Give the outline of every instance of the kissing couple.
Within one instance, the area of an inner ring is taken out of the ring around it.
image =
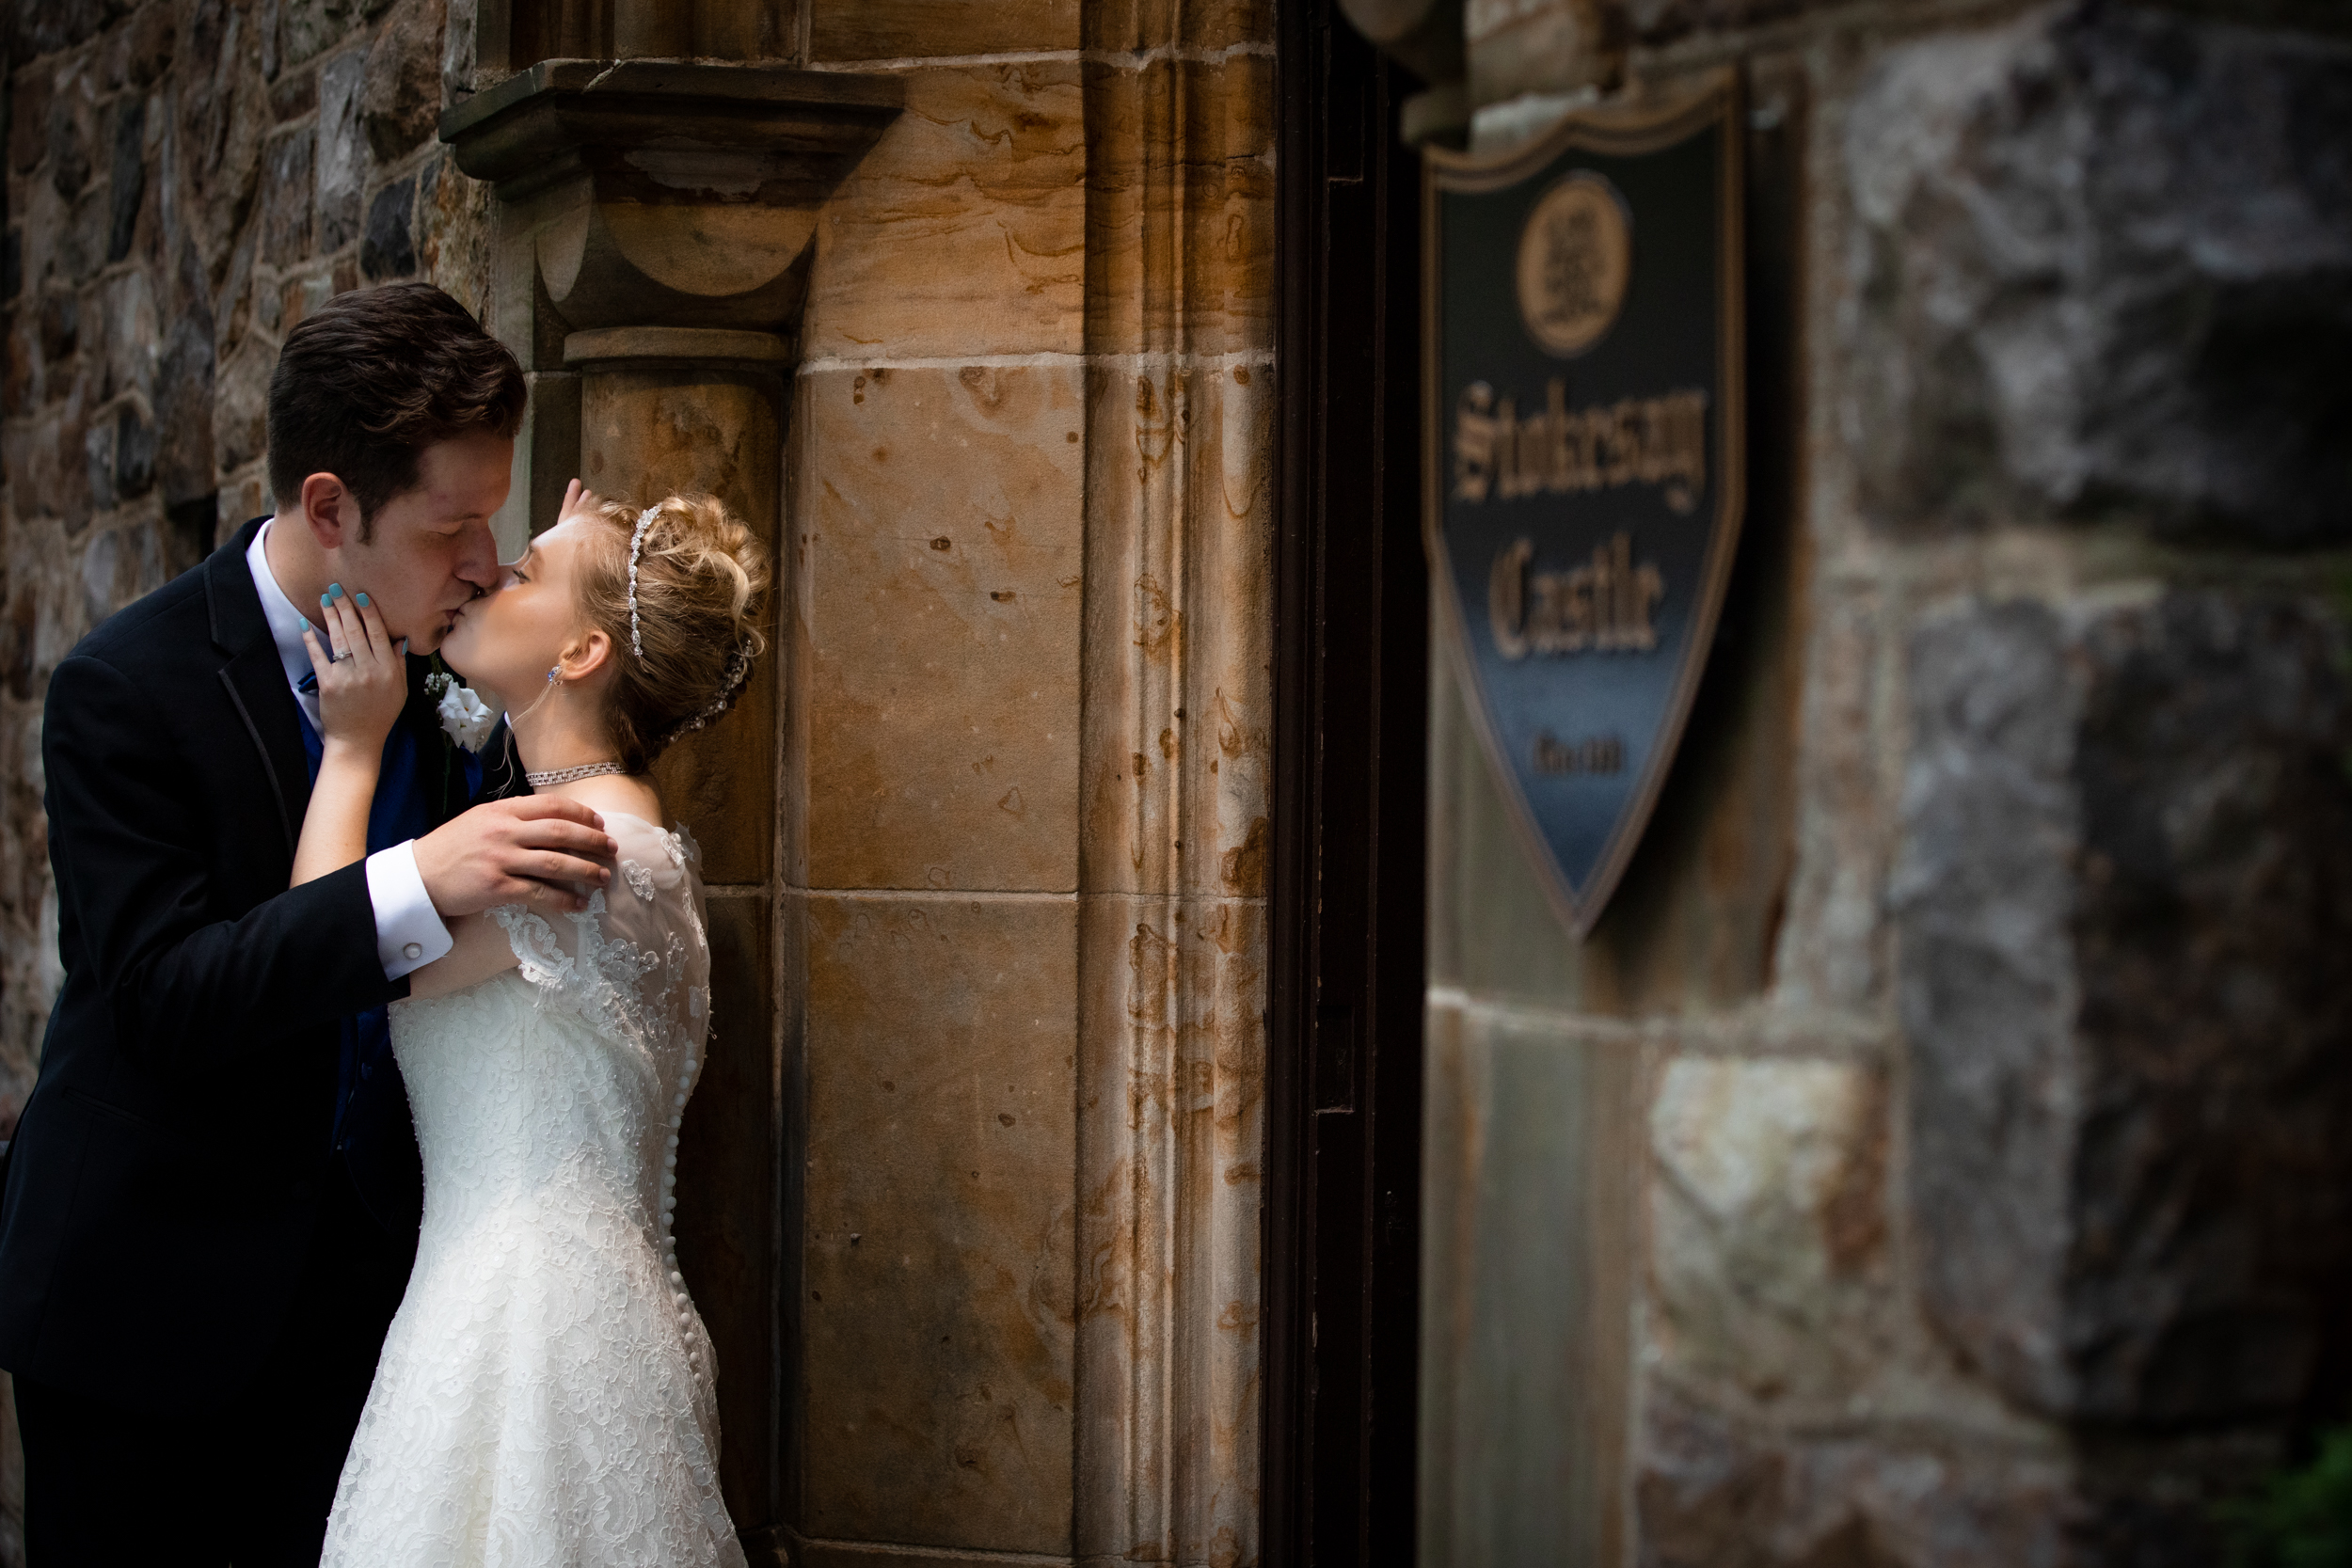
[[[0,1364],[12,1372],[25,1462],[27,1558],[46,1568],[167,1560],[204,1565],[743,1564],[719,1490],[712,1348],[678,1272],[671,1228],[678,1131],[707,1038],[709,960],[697,853],[645,771],[667,744],[726,709],[758,655],[770,569],[762,544],[710,498],[675,496],[638,510],[580,489],[514,563],[501,564],[488,520],[505,500],[527,388],[516,359],[440,290],[410,283],[338,296],[289,332],[268,392],[269,474],[276,504],[199,566],[103,622],[58,666],[48,690],[41,752],[64,979],[0,1186]]]

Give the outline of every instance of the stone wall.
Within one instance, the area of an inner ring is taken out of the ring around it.
[[[1470,0],[1473,145],[1498,147],[1584,96],[1741,60],[1749,88],[1756,484],[1727,621],[1667,798],[1613,909],[1581,948],[1560,932],[1511,844],[1447,673],[1437,688],[1431,1216],[1482,1215],[1472,1262],[1538,1243],[1501,1208],[1505,1184],[1550,1194],[1519,1223],[1568,1227],[1576,1282],[1438,1279],[1463,1299],[1428,1323],[1427,1420],[1525,1367],[1580,1383],[1532,1441],[1601,1479],[1575,1560],[1685,1565],[2195,1563],[2217,1560],[2209,1507],[2351,1406],[2352,975],[2352,651],[2344,627],[2352,532],[2343,439],[2352,392],[2352,45],[2335,8],[2275,6],[2261,15],[2113,5],[1707,5]],[[1425,1445],[1424,1561],[1514,1560],[1494,1533],[1559,1506],[1493,1459],[1441,1462]],[[1548,1143],[1511,1132],[1512,1115],[1552,1085],[1576,1086]],[[1600,1350],[1550,1348],[1562,1320]]]
[[[30,1085],[58,974],[39,748],[42,696],[54,667],[94,623],[197,562],[245,519],[269,510],[263,447],[266,382],[284,333],[331,294],[367,283],[425,276],[478,308],[486,301],[485,192],[453,169],[432,137],[436,115],[473,72],[470,0],[14,0],[5,13],[6,234],[0,267],[7,354],[0,422],[0,1138],[8,1135]],[[0,1415],[0,1564],[16,1561],[13,1426]]]
[[[0,495],[0,664],[7,689],[0,696],[0,1135],[11,1127],[27,1088],[55,985],[55,916],[42,825],[38,736],[41,698],[53,667],[94,622],[199,560],[224,532],[269,508],[263,451],[266,382],[284,333],[331,294],[367,283],[426,276],[478,308],[485,301],[482,189],[451,169],[432,136],[435,116],[472,72],[469,0],[453,19],[441,0],[178,0],[57,5],[19,0],[7,14],[7,139],[5,470]]]

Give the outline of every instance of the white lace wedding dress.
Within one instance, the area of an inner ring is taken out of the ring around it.
[[[426,1194],[419,1252],[338,1486],[322,1568],[742,1565],[745,1560],[719,1494],[713,1350],[678,1274],[672,1230],[676,1136],[706,1037],[708,958],[697,854],[690,840],[635,817],[606,812],[623,873],[584,914],[544,920],[516,907],[497,911],[520,966],[449,997],[396,1003],[389,1012],[392,1047],[406,1082],[423,1163]]]

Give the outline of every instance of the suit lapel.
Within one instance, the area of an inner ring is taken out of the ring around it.
[[[253,519],[206,562],[207,592],[214,645],[226,657],[216,674],[242,723],[277,807],[290,865],[310,792],[310,770],[301,739],[299,717],[247,563],[246,552],[263,519]]]

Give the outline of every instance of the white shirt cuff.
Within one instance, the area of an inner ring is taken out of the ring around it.
[[[454,942],[431,901],[416,864],[413,839],[367,857],[366,873],[376,927],[379,958],[388,980],[397,980],[449,953]]]

